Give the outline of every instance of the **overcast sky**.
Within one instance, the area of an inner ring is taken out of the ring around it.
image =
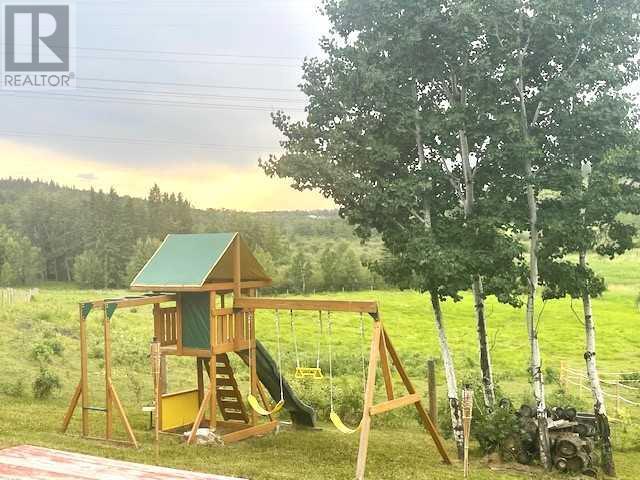
[[[302,118],[305,98],[298,90],[303,58],[319,54],[318,39],[328,31],[326,21],[317,11],[317,0],[89,0],[76,2],[77,48],[75,52],[78,89],[69,92],[23,93],[0,92],[0,177],[24,177],[50,179],[80,188],[115,188],[119,193],[144,196],[155,181],[165,190],[184,192],[196,206],[250,210],[329,208],[332,203],[315,193],[298,193],[289,188],[287,182],[268,179],[257,167],[257,159],[278,151],[279,134],[270,121],[270,112],[280,108]]]

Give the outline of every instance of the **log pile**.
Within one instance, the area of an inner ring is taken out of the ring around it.
[[[597,471],[594,462],[594,443],[599,436],[594,414],[578,413],[574,407],[557,407],[548,412],[549,424],[549,434],[551,445],[552,463],[556,470],[565,473],[581,474],[596,477]],[[538,450],[538,428],[534,408],[528,405],[522,405],[516,413],[520,425],[521,433],[519,445],[511,445],[512,452],[519,463],[531,464],[537,456]]]

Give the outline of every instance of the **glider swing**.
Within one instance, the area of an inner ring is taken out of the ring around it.
[[[281,339],[280,336],[280,325],[279,310],[275,308],[275,319],[277,346],[277,358],[279,378],[280,398],[278,402],[269,410],[261,406],[257,398],[252,394],[248,394],[247,401],[253,410],[260,415],[265,416],[271,416],[281,411],[284,405],[284,394],[282,370]],[[251,367],[253,362],[257,362],[257,359],[252,357],[251,353],[253,349],[249,349],[249,359],[250,383],[255,380],[250,376],[254,375],[254,369]],[[250,328],[254,322],[249,323],[249,328]],[[256,334],[253,330],[252,334]],[[255,358],[255,351],[253,356]]]
[[[328,332],[329,354],[329,370],[330,392],[330,420],[340,433],[351,434],[358,432],[360,430],[362,423],[362,418],[357,427],[351,428],[344,424],[342,420],[336,412],[334,406],[333,362],[332,329],[331,312],[328,312]],[[362,381],[363,393],[366,393],[366,376],[364,352],[364,324],[363,315],[360,311],[360,334],[361,340],[360,347],[362,371]]]

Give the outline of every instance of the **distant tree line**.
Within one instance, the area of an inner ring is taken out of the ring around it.
[[[91,288],[115,288],[126,287],[156,249],[168,233],[191,233],[239,231],[273,279],[275,291],[309,292],[325,290],[352,290],[382,285],[380,277],[370,272],[363,264],[373,261],[378,253],[374,248],[364,253],[355,238],[351,227],[334,212],[277,212],[251,213],[226,210],[197,210],[180,194],[164,192],[154,184],[145,200],[118,195],[114,188],[107,192],[62,187],[52,182],[47,183],[25,179],[0,179],[0,285],[16,285],[32,283],[39,280],[74,281]]]

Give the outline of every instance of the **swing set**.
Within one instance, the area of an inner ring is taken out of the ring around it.
[[[78,404],[81,412],[82,437],[91,439],[89,413],[106,412],[105,440],[117,441],[112,427],[114,404],[123,422],[130,444],[139,446],[111,374],[111,323],[116,309],[153,305],[153,331],[152,354],[154,378],[154,413],[156,434],[186,434],[188,444],[194,443],[202,426],[224,444],[270,433],[279,426],[275,416],[287,411],[295,425],[315,426],[315,414],[312,408],[300,401],[283,376],[280,313],[288,311],[296,359],[295,377],[317,381],[324,377],[320,364],[321,341],[323,334],[323,314],[326,314],[329,354],[330,420],[339,431],[346,434],[359,433],[359,447],[356,465],[356,479],[363,479],[372,417],[412,404],[445,463],[451,463],[443,441],[406,372],[383,324],[377,301],[359,301],[273,298],[257,297],[258,288],[270,286],[271,281],[240,236],[231,234],[168,235],[160,247],[132,282],[131,289],[150,293],[120,298],[83,302],[79,305],[80,321],[80,379],[63,420],[63,431],[67,431]],[[335,409],[334,388],[333,313],[360,314],[361,359],[363,379],[363,412],[359,424],[353,428],[344,424]],[[106,406],[92,406],[90,400],[87,321],[91,310],[102,310],[104,333],[104,369]],[[160,369],[168,356],[189,356],[195,359],[197,388],[178,392],[164,392],[167,374]],[[300,359],[295,329],[297,311],[317,311],[316,367],[305,366]],[[256,337],[256,316],[266,310],[274,313],[277,355],[275,361]],[[249,370],[249,394],[242,394],[229,356],[236,353]],[[386,400],[375,402],[375,388],[378,365],[385,385]],[[372,318],[368,365],[365,359],[365,315]],[[403,393],[395,391],[392,377],[394,370],[401,380]]]

